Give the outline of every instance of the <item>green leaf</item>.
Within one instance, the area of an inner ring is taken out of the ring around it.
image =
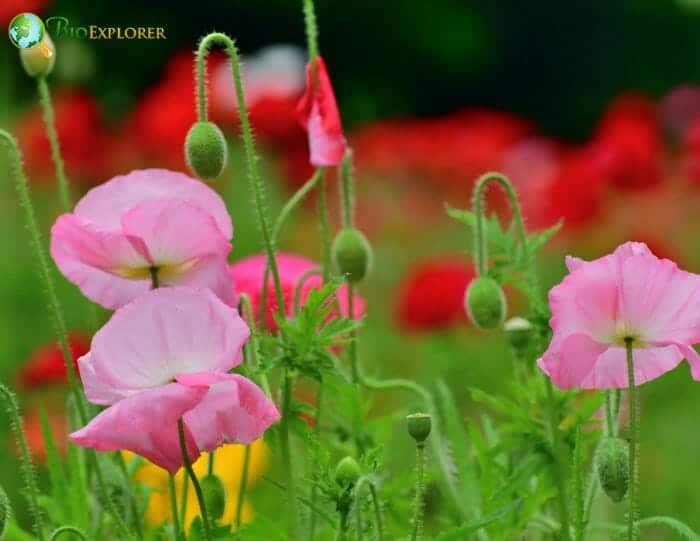
[[[49,422],[44,406],[40,403],[39,410],[39,416],[41,431],[46,453],[50,487],[50,492],[55,504],[50,511],[54,515],[58,510],[60,519],[56,522],[61,523],[66,522],[70,515],[69,499],[66,493],[69,488]]]
[[[516,499],[498,510],[476,521],[466,523],[458,527],[447,531],[435,537],[434,541],[463,541],[467,535],[471,534],[487,526],[503,519],[514,510],[523,503],[521,499]]]

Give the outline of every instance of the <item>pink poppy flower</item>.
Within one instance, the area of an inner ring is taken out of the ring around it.
[[[247,257],[231,265],[230,270],[236,293],[246,293],[250,298],[256,319],[259,313],[267,257],[263,253]],[[285,314],[292,315],[294,292],[299,282],[305,274],[314,269],[319,268],[317,264],[306,258],[293,254],[277,252],[276,259],[279,270],[284,302]],[[275,315],[279,310],[275,296],[274,283],[270,277],[267,291],[265,325],[267,329],[273,331],[277,329]],[[322,283],[321,275],[315,274],[305,279],[300,292],[300,303],[304,302],[311,290],[320,288]],[[337,291],[338,301],[342,315],[347,317],[349,313],[347,301],[347,285],[343,285]],[[355,295],[353,305],[354,310],[353,318],[358,319],[365,314],[365,302],[359,295]]]
[[[336,166],[341,163],[346,149],[346,144],[335,96],[323,58],[319,57],[316,60],[316,81],[314,81],[314,70],[312,65],[309,61],[306,70],[306,90],[298,104],[297,111],[300,121],[308,133],[310,156],[311,163],[316,166]]]
[[[73,213],[60,216],[52,227],[51,254],[61,272],[90,299],[108,308],[118,308],[151,289],[151,267],[158,268],[159,285],[184,285],[209,288],[232,306],[236,301],[230,286],[226,259],[231,248],[232,224],[221,197],[206,185],[183,174],[160,169],[148,169],[117,177],[89,191],[77,204]]]
[[[653,379],[674,368],[685,358],[689,361],[693,378],[700,379],[700,358],[691,345],[700,341],[700,276],[681,270],[670,260],[656,258],[644,243],[628,242],[618,247],[614,253],[590,262],[569,256],[566,261],[570,274],[550,291],[549,300],[553,315],[550,321],[554,336],[548,348],[537,364],[559,388],[576,387],[598,389],[628,387],[625,339],[632,338],[634,349],[635,383],[640,384]]]
[[[78,361],[87,398],[93,403],[110,406],[69,437],[75,444],[103,451],[131,450],[173,473],[183,466],[177,424],[183,418],[188,455],[194,460],[203,451],[211,451],[225,442],[252,443],[280,416],[276,407],[252,381],[228,371],[241,362],[243,345],[249,336],[249,329],[236,310],[226,305],[208,290],[174,287],[150,291],[117,311],[106,325],[93,338],[91,350]]]

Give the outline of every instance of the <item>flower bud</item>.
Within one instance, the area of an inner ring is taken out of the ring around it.
[[[205,475],[200,481],[200,485],[203,495],[208,515],[216,520],[220,519],[224,513],[226,501],[226,489],[221,479],[217,475]]]
[[[186,137],[185,144],[185,155],[187,164],[194,174],[201,179],[210,180],[220,176],[226,165],[228,151],[224,135],[217,125],[211,122],[206,121],[193,124]]]
[[[351,487],[357,482],[361,475],[360,467],[355,459],[350,456],[345,456],[337,465],[335,471],[335,480],[338,485],[344,488]]]
[[[474,279],[469,286],[466,292],[465,299],[465,306],[468,314],[473,323],[478,327],[482,329],[492,329],[498,326],[503,322],[506,311],[506,300],[501,287],[493,278],[482,276]]]
[[[606,494],[615,502],[620,502],[624,497],[627,492],[629,483],[629,451],[627,442],[620,438],[606,438],[601,444],[596,457],[596,466],[601,486]]]
[[[514,317],[504,322],[504,330],[509,344],[516,350],[520,351],[524,349],[529,345],[532,334],[533,328],[532,324],[527,319],[520,317]]]
[[[49,35],[45,33],[42,40],[36,45],[30,48],[21,48],[19,51],[22,64],[27,74],[33,77],[44,77],[49,75],[53,69],[56,57],[56,50],[54,44]]]
[[[360,232],[353,228],[345,228],[339,232],[334,240],[332,248],[332,257],[335,265],[341,274],[347,277],[348,281],[352,283],[360,282],[368,272],[371,266],[372,260],[372,251],[369,243],[365,236]]]
[[[431,431],[431,415],[426,413],[417,413],[406,416],[407,424],[408,434],[415,440],[417,444],[422,445],[428,437]]]

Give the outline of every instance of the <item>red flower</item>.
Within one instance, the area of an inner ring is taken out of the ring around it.
[[[323,59],[318,56],[315,67],[309,62],[306,69],[306,90],[298,104],[297,111],[302,126],[307,130],[308,136],[311,163],[316,166],[336,166],[340,164],[345,153],[346,143],[334,93]]]
[[[19,384],[25,389],[31,389],[48,385],[66,383],[67,379],[64,361],[61,350],[57,343],[45,345],[36,350],[24,364],[19,373]],[[70,333],[69,338],[69,347],[77,374],[77,359],[88,352],[90,348],[90,342],[89,338],[79,333]]]
[[[107,161],[104,149],[106,139],[101,122],[101,111],[95,99],[84,91],[74,89],[57,92],[54,99],[54,105],[56,128],[68,178],[74,181],[97,181],[104,175]],[[51,155],[50,147],[40,107],[36,106],[18,119],[16,125],[20,145],[24,152],[28,174],[33,179],[51,180],[55,178],[55,171]]]
[[[24,12],[28,12],[36,14],[40,14],[49,2],[46,0],[3,0],[0,4],[0,25],[6,28],[14,17],[19,14]]]
[[[700,183],[700,118],[698,118],[690,123],[683,135],[683,155],[682,160],[684,173],[692,183]]]
[[[593,140],[605,177],[618,187],[626,189],[638,189],[650,187],[660,182],[662,178],[664,151],[655,104],[645,97],[634,95],[625,95],[614,100],[599,124]]]
[[[475,275],[471,264],[463,258],[450,256],[421,261],[409,270],[399,289],[399,296],[397,308],[397,320],[401,328],[412,331],[427,331],[443,329],[465,320],[464,297],[466,287]]]
[[[45,464],[47,460],[46,446],[43,435],[40,417],[38,409],[35,407],[28,410],[23,417],[23,423],[28,446],[34,459],[40,464]],[[47,414],[48,422],[57,450],[60,455],[65,456],[68,444],[67,434],[68,436],[66,417],[62,409],[55,410],[47,408]],[[13,448],[16,455],[20,456],[16,444]]]

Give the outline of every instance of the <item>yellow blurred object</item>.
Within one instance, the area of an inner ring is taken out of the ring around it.
[[[226,503],[223,515],[219,522],[223,524],[233,524],[238,502],[238,496],[244,459],[245,445],[227,444],[214,451],[214,464],[213,473],[221,479],[226,489]],[[146,520],[151,524],[160,524],[172,521],[168,475],[167,471],[145,460],[144,464],[134,473],[133,480],[150,488],[151,494],[146,513]],[[248,487],[252,486],[261,476],[267,465],[269,452],[263,440],[256,440],[251,446],[248,468]],[[188,478],[186,508],[184,520],[185,528],[189,529],[190,524],[199,513],[199,507],[192,483]],[[204,477],[208,473],[209,454],[203,454],[192,466],[198,478]],[[183,481],[187,473],[182,467],[175,476],[175,480],[178,508],[180,508],[183,494]],[[244,500],[241,513],[241,522],[249,522],[253,515],[252,507]],[[133,458],[133,453],[124,452],[127,461]]]

